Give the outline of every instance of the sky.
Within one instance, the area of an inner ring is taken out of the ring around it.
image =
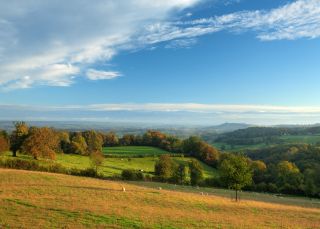
[[[320,51],[320,0],[314,0],[179,0],[71,0],[67,1],[31,0],[0,0],[0,120],[66,120],[169,123],[213,125],[225,122],[243,122],[262,125],[320,123]]]

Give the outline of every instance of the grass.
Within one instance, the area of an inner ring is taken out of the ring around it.
[[[157,156],[165,154],[170,154],[169,152],[155,147],[141,146],[120,146],[118,147],[105,147],[103,148],[103,152],[105,155],[120,156],[145,156]]]
[[[0,228],[318,228],[320,220],[320,209],[255,201],[251,200],[242,200],[239,204],[227,198],[211,193],[207,196],[203,196],[198,193],[193,193],[187,190],[166,190],[165,185],[161,191],[148,187],[143,187],[132,184],[63,175],[26,171],[8,170],[0,169]],[[123,184],[126,188],[126,192],[121,191]]]
[[[143,170],[144,174],[148,174],[152,175],[154,171],[154,166],[159,157],[155,156],[157,157],[152,156],[152,157],[125,158],[116,157],[114,158],[106,158],[103,163],[98,172],[107,177],[110,177],[116,175],[120,175],[123,170],[126,169]],[[72,154],[57,154],[56,159],[56,163],[58,163],[64,167],[67,168],[85,169],[91,167],[90,157]],[[204,175],[207,179],[213,177],[217,175],[217,171],[213,168],[212,168],[201,162],[200,163],[204,170]],[[190,158],[182,157],[175,157],[172,159],[179,163],[187,164],[190,160]],[[21,158],[27,160],[34,160],[31,156],[26,155],[18,154],[18,158]],[[40,159],[39,162],[44,165],[51,163],[51,161]],[[11,158],[10,153],[6,153],[4,157]]]

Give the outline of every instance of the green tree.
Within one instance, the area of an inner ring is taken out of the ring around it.
[[[69,149],[71,153],[73,153],[83,155],[88,155],[87,147],[88,148],[85,138],[80,134],[82,133],[76,133],[72,138],[72,140],[70,144],[70,149]]]
[[[10,137],[10,150],[11,150],[13,154],[12,156],[15,157],[17,156],[17,151],[21,151],[23,142],[27,138],[28,134],[29,128],[25,122],[16,122],[15,124],[14,122],[15,128]]]
[[[188,170],[187,166],[181,163],[177,166],[176,166],[174,174],[174,181],[179,184],[185,184],[187,182]]]
[[[168,180],[173,176],[175,164],[171,157],[168,155],[161,155],[158,161],[156,162],[155,167],[155,175],[164,180]]]
[[[300,172],[299,168],[293,163],[288,161],[282,161],[277,164],[277,166],[276,170],[277,174],[276,181],[278,186],[280,189],[280,191],[291,194],[298,194],[303,188],[303,176]]]
[[[250,166],[246,157],[232,154],[229,154],[222,162],[219,169],[220,173],[220,177],[223,184],[224,184],[229,188],[234,189],[236,193],[236,201],[238,201],[238,191],[242,189],[242,188],[251,184],[252,180],[253,172]]]
[[[190,179],[191,185],[196,186],[194,185],[199,185],[203,179],[203,169],[201,165],[198,161],[193,159],[189,163]]]

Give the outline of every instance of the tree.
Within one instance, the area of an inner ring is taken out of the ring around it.
[[[23,143],[22,148],[25,153],[31,155],[35,158],[33,159],[37,159],[40,157],[44,158],[55,159],[55,153],[59,146],[59,140],[58,136],[54,131],[53,129],[45,127],[41,128],[31,127],[33,128],[30,128],[28,136]]]
[[[87,148],[88,148],[87,145],[85,138],[80,134],[82,133],[76,133],[72,138],[72,140],[70,146],[70,152],[73,153],[83,155],[88,155]]]
[[[102,136],[95,131],[93,130],[89,130],[91,131],[86,131],[83,133],[83,137],[85,138],[87,145],[87,150],[89,155],[94,152],[97,151],[102,151],[102,147],[103,141]]]
[[[253,171],[253,180],[255,184],[257,184],[261,182],[263,182],[265,173],[266,173],[267,167],[265,163],[262,161],[258,160],[256,161],[252,161],[251,163],[251,167]]]
[[[59,139],[59,148],[60,148],[59,150],[64,153],[68,153],[69,152],[70,142],[71,144],[70,140],[70,136],[69,132],[63,131],[62,131],[58,133]]]
[[[16,122],[15,124],[14,122],[15,128],[10,137],[10,150],[11,150],[13,154],[13,158],[17,156],[17,151],[21,151],[22,148],[21,148],[24,141],[28,135],[29,128],[26,124],[25,122]]]
[[[155,175],[156,175],[162,179],[164,180],[168,180],[173,176],[174,168],[175,164],[169,155],[161,155],[158,161],[156,162],[155,167]]]
[[[127,135],[123,135],[121,139],[119,140],[121,145],[125,146],[129,146],[134,144],[135,140],[135,136],[131,134],[125,134]]]
[[[277,184],[281,191],[290,194],[296,194],[300,193],[303,188],[303,176],[300,172],[299,168],[293,163],[288,161],[282,161],[277,164],[276,171],[277,172],[276,176],[276,180]]]
[[[199,185],[200,183],[203,179],[203,169],[201,165],[198,161],[193,159],[189,162],[190,178],[191,185],[196,186],[194,185]]]
[[[238,155],[230,154],[229,154],[222,162],[220,166],[220,176],[222,183],[224,183],[227,187],[235,190],[236,194],[236,201],[238,201],[238,191],[242,189],[244,187],[251,184],[252,180],[253,172],[250,166],[246,157]]]
[[[8,135],[6,131],[0,131],[0,153],[4,152],[9,151],[10,147],[9,144],[9,140]]]
[[[187,139],[183,141],[182,148],[183,146],[183,151],[185,154],[193,156],[199,159],[209,165],[213,166],[217,166],[220,156],[220,154],[218,150],[200,139],[201,138],[194,136],[192,136]]]
[[[119,144],[119,140],[115,133],[111,132],[108,133],[104,135],[103,136],[103,145],[106,146],[117,146]]]
[[[176,166],[174,174],[174,181],[178,183],[179,184],[185,184],[187,180],[188,173],[188,169],[187,166],[181,163],[177,166]]]
[[[98,174],[98,168],[103,164],[104,158],[103,153],[102,155],[101,151],[96,151],[92,153],[91,152],[90,157],[91,163],[95,170],[96,174]]]

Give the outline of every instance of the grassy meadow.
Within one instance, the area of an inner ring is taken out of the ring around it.
[[[250,200],[243,200],[237,203],[227,198],[212,194],[203,196],[199,193],[193,193],[183,190],[167,190],[165,186],[160,190],[150,187],[144,187],[126,183],[100,180],[90,178],[76,177],[66,175],[4,169],[0,169],[0,228],[7,228],[133,228],[320,228],[320,209],[313,207],[304,207],[262,202]],[[122,186],[126,187],[126,192],[122,192]]]
[[[169,152],[156,148],[152,147],[130,146],[125,147],[107,147],[102,150],[105,152],[116,152],[118,156],[116,157],[106,157],[103,163],[99,169],[99,173],[106,177],[110,177],[120,175],[122,171],[126,169],[143,170],[143,173],[146,174],[153,175],[154,169],[155,164],[159,156],[166,153],[168,154]],[[57,163],[66,168],[71,169],[73,168],[82,170],[91,167],[91,162],[89,156],[84,156],[72,154],[57,154],[55,162],[49,160],[41,159],[38,160],[39,163],[45,165],[52,163]],[[213,168],[199,161],[202,166],[204,170],[204,175],[207,179],[213,177],[217,175],[217,171]],[[172,158],[177,162],[187,164],[190,160],[190,158],[184,157],[176,157]],[[34,160],[31,156],[20,154],[18,154],[18,158],[29,160]],[[12,158],[9,152],[0,157],[1,158]],[[145,153],[145,157],[133,157],[136,155],[141,155],[141,151]],[[120,156],[121,152],[125,152],[126,155],[123,158]],[[127,157],[129,153],[132,157]],[[150,154],[151,156],[146,156]]]

